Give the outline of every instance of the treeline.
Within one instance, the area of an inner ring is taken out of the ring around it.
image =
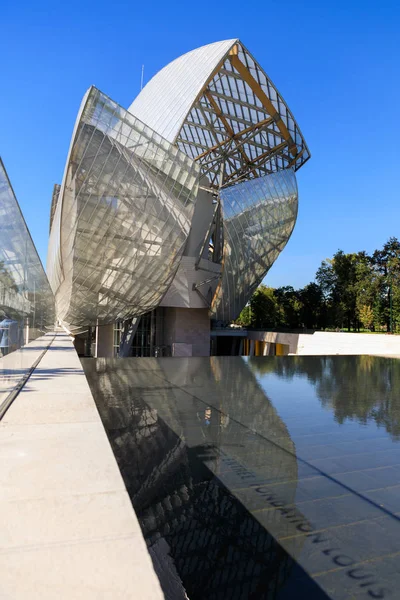
[[[324,260],[316,273],[315,281],[296,291],[291,285],[275,289],[264,285],[259,286],[248,305],[244,308],[236,322],[241,325],[257,328],[290,329],[342,329],[357,331],[364,329],[375,331],[400,331],[400,243],[397,238],[391,237],[381,250],[375,250],[371,256],[364,251],[346,254],[339,249],[332,258]]]

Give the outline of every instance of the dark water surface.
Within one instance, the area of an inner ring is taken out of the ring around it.
[[[177,571],[190,600],[215,599],[325,599],[400,598],[400,362],[394,358],[336,357],[231,357],[185,358],[81,359],[85,372],[157,570],[160,564],[169,565],[169,572]]]

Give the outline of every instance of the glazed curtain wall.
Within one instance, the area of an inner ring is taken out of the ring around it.
[[[51,231],[48,262],[49,276],[56,298],[57,316],[69,325],[76,326],[98,322],[109,323],[133,314],[137,316],[156,308],[168,288],[176,272],[189,234],[197,193],[200,168],[175,147],[95,88],[91,88],[84,101],[75,132]]]
[[[222,207],[224,239],[223,264],[223,275],[212,304],[212,316],[217,320],[228,321],[236,319],[286,244],[292,232],[297,218],[298,198],[296,176],[292,169],[282,171],[241,183],[221,190],[220,199]]]
[[[3,164],[0,159],[0,357],[6,355],[22,346],[28,341],[35,339],[54,327],[54,298],[45,273],[18,204]]]

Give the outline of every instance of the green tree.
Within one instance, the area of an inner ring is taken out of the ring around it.
[[[359,306],[358,311],[359,318],[363,326],[368,329],[371,328],[374,320],[374,313],[372,308],[368,305],[363,305]]]
[[[374,288],[373,271],[370,257],[364,252],[345,254],[342,250],[338,250],[331,259],[323,261],[315,276],[320,285],[329,310],[329,325],[337,327],[347,327],[350,332],[352,326],[354,330],[359,329],[359,310],[361,306],[368,304],[373,305]]]
[[[274,293],[278,307],[278,311],[279,317],[277,325],[283,328],[297,328],[301,327],[300,319],[300,315],[302,307],[302,303],[298,292],[291,286],[285,286],[275,289],[275,293]]]
[[[306,285],[303,289],[297,290],[290,286],[285,286],[275,289],[262,285],[257,289],[250,302],[243,310],[237,322],[243,325],[261,328],[295,328],[306,327],[312,329],[345,327],[359,331],[360,324],[375,330],[385,326],[389,331],[391,319],[395,329],[400,322],[400,242],[393,237],[386,242],[381,250],[376,250],[371,257],[365,251],[345,254],[342,250],[338,250],[331,259],[324,259],[316,273],[316,281]]]
[[[373,316],[371,326],[372,329],[381,328],[381,320],[380,281],[380,277],[374,268],[374,263],[373,258],[369,256],[364,252],[359,252],[357,255],[358,258],[356,266],[356,303],[358,315],[364,326],[363,320],[360,317],[365,306],[370,306]]]
[[[245,327],[249,327],[251,324],[251,308],[250,304],[247,304],[243,309],[240,314],[236,321],[237,324],[242,326]]]
[[[382,250],[376,250],[373,254],[373,264],[379,283],[380,316],[386,326],[388,332],[390,329],[390,305],[392,302],[392,308],[394,313],[394,317],[398,322],[400,315],[400,306],[398,300],[400,280],[400,243],[397,238],[391,237],[384,245]]]
[[[274,292],[274,289],[261,284],[254,294],[250,302],[251,310],[251,326],[257,328],[276,328],[278,319],[278,308],[277,299]]]
[[[300,315],[301,326],[302,325],[309,329],[316,329],[326,327],[325,320],[326,320],[324,296],[321,287],[317,284],[313,282],[307,285],[302,289],[298,293],[301,302]]]

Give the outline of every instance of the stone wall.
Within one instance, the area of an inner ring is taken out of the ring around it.
[[[173,356],[210,356],[210,320],[208,314],[208,309],[196,308],[185,308],[165,307],[164,330],[164,344],[171,347]]]

